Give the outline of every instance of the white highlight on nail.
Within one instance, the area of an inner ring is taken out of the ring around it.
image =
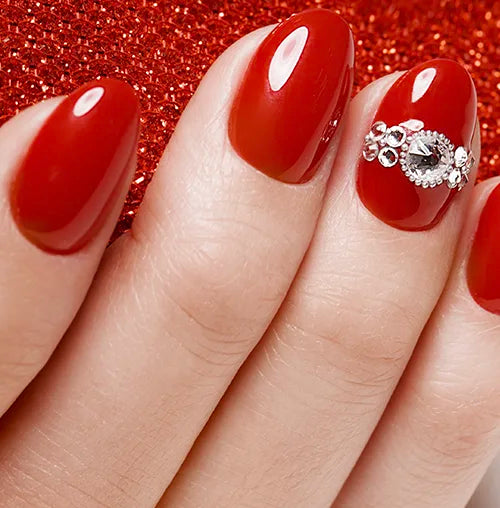
[[[289,79],[295,68],[302,54],[309,35],[309,31],[307,27],[301,26],[289,34],[280,44],[272,58],[269,69],[268,78],[271,89],[276,92],[280,90],[286,83]]]
[[[91,111],[97,104],[103,96],[105,91],[103,87],[95,87],[85,92],[77,101],[74,106],[73,110],[73,114],[77,117],[81,117],[85,115]]]
[[[426,93],[434,80],[437,72],[435,68],[427,68],[422,71],[416,76],[413,87],[412,94],[412,103],[414,103],[421,99]]]

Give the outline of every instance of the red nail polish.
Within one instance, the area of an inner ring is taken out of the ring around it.
[[[500,237],[499,233],[500,215],[500,185],[497,185],[488,198],[481,214],[478,226],[472,246],[468,263],[467,276],[469,289],[476,302],[485,309],[493,313],[500,314]]]
[[[104,221],[106,214],[113,205],[135,149],[138,132],[139,104],[133,89],[122,81],[103,79],[85,85],[66,98],[55,110],[42,127],[31,145],[14,178],[11,190],[11,206],[14,218],[24,236],[43,250],[55,253],[69,253],[77,251],[92,239]]]
[[[312,9],[293,16],[276,27],[261,44],[251,61],[235,98],[229,120],[229,138],[236,152],[247,162],[270,177],[289,183],[304,182],[312,177],[341,117],[351,93],[354,55],[353,37],[348,26],[336,13],[322,9]]]
[[[437,59],[425,63],[414,68],[402,76],[389,90],[380,105],[373,123],[382,122],[388,127],[401,124],[412,125],[413,130],[421,129],[420,134],[424,134],[425,130],[435,131],[445,136],[450,143],[449,148],[454,147],[451,151],[445,150],[437,157],[424,147],[424,152],[419,155],[421,161],[426,158],[433,169],[449,154],[454,161],[454,152],[459,146],[469,150],[476,121],[476,95],[474,85],[471,78],[465,69],[453,61]],[[358,192],[363,203],[375,216],[391,226],[405,230],[426,230],[437,224],[444,214],[457,192],[457,188],[450,188],[447,181],[441,184],[441,178],[434,187],[424,188],[415,184],[403,171],[400,158],[392,167],[385,167],[376,159],[372,161],[365,160],[363,155],[360,159],[357,181]],[[415,153],[415,148],[410,147],[409,152]],[[406,124],[410,120],[418,120],[410,124]],[[412,131],[407,131],[408,136],[412,136]]]

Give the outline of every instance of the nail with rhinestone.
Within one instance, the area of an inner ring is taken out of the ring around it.
[[[367,136],[358,167],[357,188],[363,204],[378,218],[396,228],[414,231],[429,229],[441,220],[454,197],[468,182],[468,174],[475,164],[470,149],[476,118],[476,96],[473,82],[465,69],[453,61],[438,59],[417,66],[398,79],[385,95],[374,117],[374,122]]]

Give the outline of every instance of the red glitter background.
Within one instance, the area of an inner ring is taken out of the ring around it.
[[[355,35],[357,52],[356,91],[378,77],[397,70],[403,70],[429,58],[445,57],[457,60],[471,72],[477,86],[483,146],[479,178],[500,174],[500,161],[496,151],[500,137],[500,119],[496,116],[500,87],[500,49],[497,45],[500,25],[500,3],[493,0],[359,0],[345,1],[211,0],[185,1],[144,0],[0,0],[0,125],[23,108],[53,95],[67,94],[87,81],[100,77],[115,77],[129,82],[140,95],[143,109],[138,168],[116,234],[128,229],[157,163],[182,111],[210,64],[224,49],[241,36],[257,28],[280,21],[295,12],[316,6],[335,10],[349,22]]]

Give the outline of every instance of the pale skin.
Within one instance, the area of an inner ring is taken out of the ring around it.
[[[0,128],[0,414],[0,490],[3,506],[12,507],[313,507],[455,508],[465,506],[500,449],[500,317],[482,309],[471,299],[463,269],[482,206],[498,179],[467,186],[438,226],[428,232],[404,232],[385,225],[364,208],[355,191],[355,170],[364,136],[379,102],[398,75],[386,76],[358,94],[345,114],[342,139],[330,147],[319,173],[309,183],[289,186],[261,174],[237,156],[227,139],[227,120],[231,100],[250,57],[271,28],[262,29],[240,40],[216,61],[188,106],[163,157],[130,232],[105,249],[122,204],[118,201],[99,236],[80,252],[67,256],[49,255],[30,244],[17,230],[8,207],[8,181],[31,140],[61,99],[54,99],[26,110]],[[472,149],[478,161],[481,147],[476,134]]]

